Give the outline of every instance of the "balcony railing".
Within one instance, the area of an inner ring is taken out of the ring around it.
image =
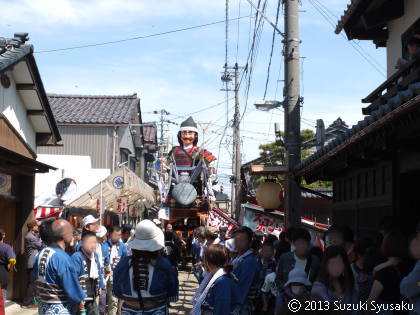
[[[363,115],[369,115],[372,111],[376,109],[380,106],[386,103],[390,99],[396,96],[400,91],[408,89],[409,85],[416,82],[420,82],[420,57],[404,65],[377,88],[361,101],[364,103],[371,103],[370,105],[362,109]]]

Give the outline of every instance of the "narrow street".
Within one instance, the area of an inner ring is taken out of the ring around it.
[[[179,299],[177,303],[172,303],[171,305],[170,314],[177,314],[181,315],[188,314],[192,307],[190,303],[198,284],[194,276],[191,272],[187,271],[180,271],[179,274],[180,289],[179,294]],[[12,304],[6,308],[6,315],[34,315],[39,313],[35,310],[30,310],[21,308],[18,304]]]
[[[179,271],[179,282],[180,288],[179,295],[179,299],[177,303],[172,303],[171,305],[170,314],[189,314],[189,312],[192,308],[192,305],[190,303],[193,296],[198,285],[197,281],[192,273],[188,271]]]

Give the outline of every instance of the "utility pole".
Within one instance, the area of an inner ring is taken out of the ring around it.
[[[166,116],[170,115],[170,113],[164,109],[162,109],[158,111],[156,110],[152,112],[155,114],[160,114],[159,124],[160,128],[160,143],[159,148],[158,157],[162,157],[164,153],[165,147],[165,135],[167,131],[167,128],[169,123],[173,124],[177,124],[167,119],[166,120]]]
[[[234,83],[235,101],[235,105],[233,125],[233,150],[234,154],[233,165],[233,175],[234,175],[232,199],[232,211],[234,211],[236,218],[239,218],[240,212],[240,208],[241,180],[241,150],[240,127],[240,114],[239,91],[239,68],[237,63],[235,63],[234,72]]]
[[[226,88],[221,91],[233,91],[229,88],[229,84],[232,80],[232,73],[227,70],[233,70],[234,81],[235,105],[234,115],[232,127],[233,127],[233,146],[232,167],[232,171],[233,175],[231,181],[231,209],[232,215],[239,219],[240,211],[241,178],[240,170],[241,168],[241,150],[240,127],[240,123],[241,119],[240,114],[239,89],[240,85],[239,78],[240,70],[244,69],[244,67],[240,67],[236,62],[234,67],[228,67],[226,63],[224,67],[225,69],[224,73],[220,79],[226,84]]]
[[[246,1],[283,37],[284,49],[284,80],[285,84],[283,93],[284,99],[283,103],[284,109],[285,134],[284,138],[286,175],[285,186],[285,198],[284,202],[285,218],[286,227],[301,224],[301,211],[300,202],[301,196],[300,187],[300,179],[293,176],[295,166],[300,162],[301,156],[300,115],[300,109],[302,101],[300,94],[300,60],[299,47],[301,42],[299,36],[299,0],[282,0],[285,7],[284,26],[285,24],[285,33],[281,32],[275,24],[271,22],[257,6],[255,6],[251,0]]]
[[[300,162],[301,158],[300,113],[300,109],[302,100],[300,94],[300,60],[299,47],[300,43],[299,32],[299,0],[284,0],[285,8],[284,24],[285,26],[285,36],[284,41],[285,47],[285,54],[284,58],[285,64],[284,110],[285,134],[285,144],[286,150],[285,163],[287,169],[285,187],[285,204],[286,226],[297,225],[301,225],[301,213],[300,200],[301,194],[299,186],[300,182],[300,178],[295,178],[293,175],[294,167]]]

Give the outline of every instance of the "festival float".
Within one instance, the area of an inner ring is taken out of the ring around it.
[[[191,116],[188,119],[182,122],[177,137],[179,144],[178,146],[174,146],[165,159],[161,159],[160,167],[162,176],[160,192],[161,194],[162,204],[159,214],[159,219],[163,220],[167,223],[171,223],[176,231],[190,235],[195,228],[201,225],[211,225],[219,227],[224,226],[229,227],[237,223],[226,214],[215,206],[215,197],[212,186],[217,182],[216,170],[215,165],[216,158],[212,153],[205,149],[197,146],[198,142],[198,132],[197,125]]]

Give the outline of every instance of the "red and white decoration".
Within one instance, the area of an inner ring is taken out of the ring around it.
[[[106,226],[112,226],[113,224],[113,216],[105,214],[103,216],[103,225]]]
[[[82,219],[77,216],[72,215],[68,217],[68,220],[75,229],[77,228],[81,228],[81,223],[80,220]]]
[[[61,213],[64,208],[62,207],[38,207],[33,210],[33,215],[36,220],[42,220],[53,217],[58,217]]]
[[[216,208],[214,208],[209,211],[209,214],[207,224],[210,226],[218,228],[223,227],[227,227],[231,229],[235,226],[238,226],[237,222],[232,219],[226,214],[222,211]]]

